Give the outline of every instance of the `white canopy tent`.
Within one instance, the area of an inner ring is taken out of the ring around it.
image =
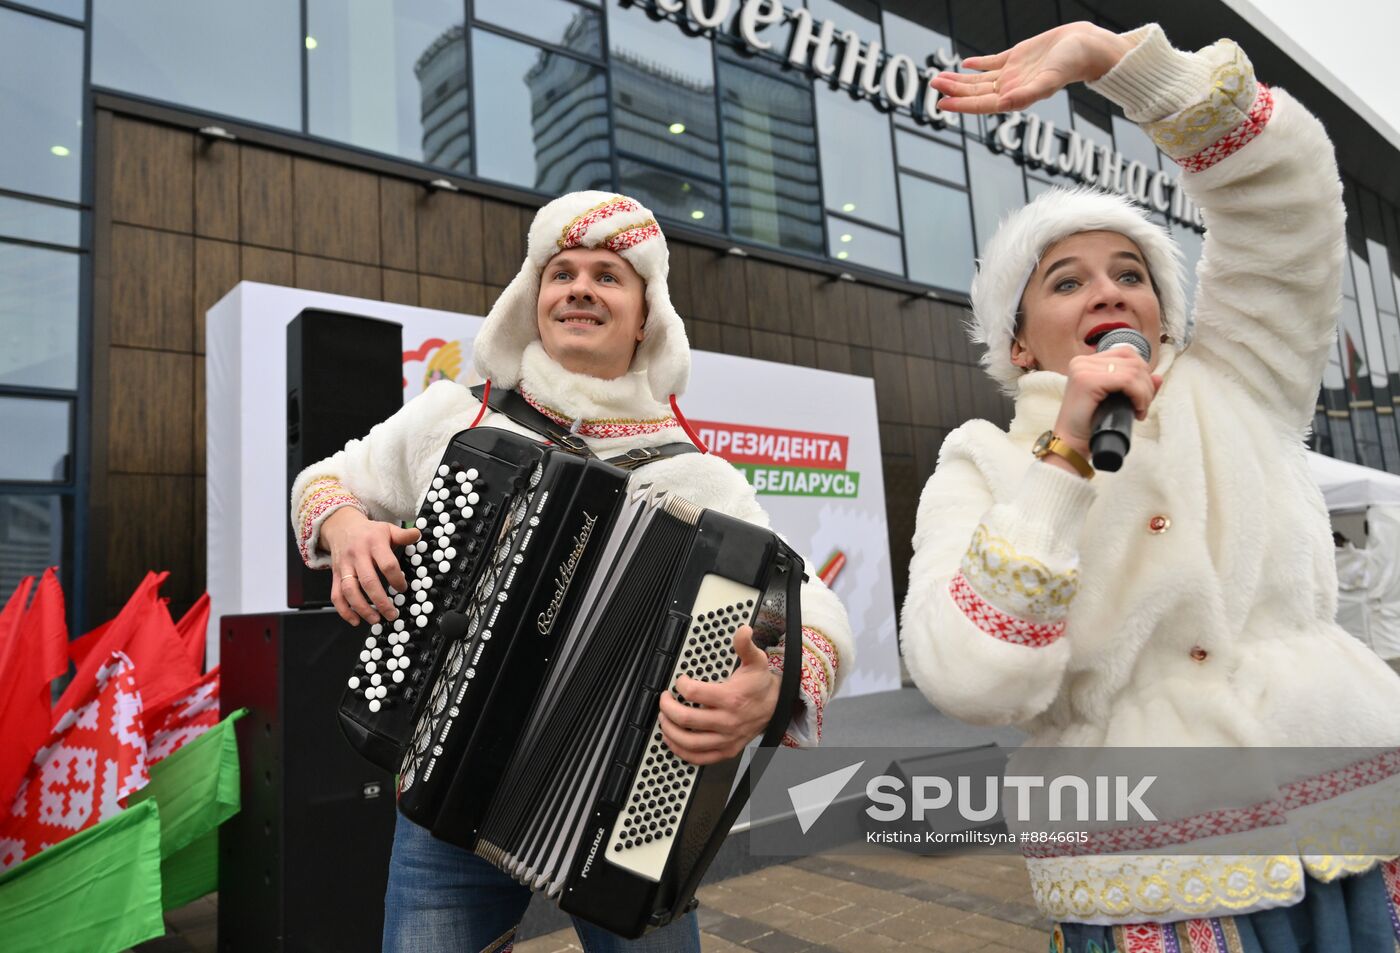
[[[1309,462],[1314,478],[1322,489],[1329,513],[1363,512],[1373,505],[1387,505],[1400,506],[1400,476],[1308,451]]]
[[[1312,472],[1322,491],[1330,514],[1364,517],[1366,529],[1365,545],[1362,549],[1349,542],[1336,551],[1339,587],[1338,623],[1385,659],[1400,658],[1400,476],[1310,452],[1309,459]]]

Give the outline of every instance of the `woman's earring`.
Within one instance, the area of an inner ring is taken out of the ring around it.
[[[1171,339],[1169,333],[1163,332],[1160,336],[1160,343],[1165,344],[1170,343]]]

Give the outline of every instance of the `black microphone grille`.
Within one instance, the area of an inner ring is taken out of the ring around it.
[[[1097,352],[1102,353],[1113,347],[1123,345],[1129,345],[1137,351],[1144,361],[1151,361],[1151,347],[1146,337],[1140,332],[1131,328],[1116,328],[1105,333],[1099,340],[1096,347]]]

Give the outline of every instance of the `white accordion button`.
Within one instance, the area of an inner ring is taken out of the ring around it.
[[[470,519],[474,513],[473,507],[467,506],[461,510],[461,518]]]
[[[420,531],[426,528],[428,524],[426,517],[420,517],[415,520],[415,525]]]
[[[376,644],[376,639],[372,636],[365,638],[365,649],[373,649]]]
[[[427,592],[420,589],[415,595],[415,599],[420,603],[427,601]]]
[[[383,627],[381,623],[375,623],[371,625],[370,630],[371,635],[377,636],[383,633]]]
[[[474,468],[469,468],[465,474],[467,480],[472,481],[476,480],[478,478],[479,474],[478,470]]]
[[[431,602],[425,602],[422,607],[425,615],[432,613],[434,607]]]
[[[439,522],[445,526],[449,524],[451,520],[450,514],[444,512],[439,515]]]
[[[379,686],[382,681],[382,676],[378,674],[373,674],[370,679],[373,686]]]
[[[458,472],[455,476],[456,482],[460,484],[464,482],[468,479],[466,472]]]
[[[455,523],[451,522],[445,524],[445,535],[449,537],[456,533],[457,527]]]
[[[354,690],[358,689],[360,685],[360,679],[355,676],[351,676],[348,681],[348,685],[349,689]]]
[[[472,492],[467,495],[467,499],[468,503],[472,505],[476,505],[479,501],[479,494]]]
[[[429,545],[426,539],[422,539],[416,543],[415,548],[418,553],[423,553],[427,551]]]
[[[403,670],[398,670],[393,673],[392,678],[395,683],[401,683],[405,677]]]
[[[432,482],[432,489],[441,489],[444,485],[444,480],[440,477],[436,477]],[[438,472],[442,472],[442,468],[440,468]]]
[[[422,556],[416,553],[410,558],[410,564],[415,567],[421,565],[423,561]]]
[[[359,653],[359,657],[361,662],[368,662],[371,658],[369,649],[365,649]]]
[[[444,505],[441,501],[437,501],[432,504],[433,511],[436,513],[442,513],[444,509]]]
[[[449,546],[444,552],[445,557],[450,560],[456,558],[457,552],[455,548]]]
[[[492,636],[491,630],[487,629],[482,631],[481,636],[482,641],[489,641]]]
[[[370,700],[369,704],[368,706],[371,712],[377,712],[380,710],[381,706],[380,702],[377,700]]]
[[[395,657],[402,656],[404,649],[402,644],[396,644],[391,648]],[[400,665],[406,667],[407,663],[407,659],[400,659]]]
[[[443,550],[437,549],[430,554],[430,560],[435,562],[443,560]]]
[[[427,623],[427,619],[423,616],[419,616],[416,620],[416,625],[419,629],[425,627]]]
[[[376,662],[383,658],[383,651],[378,648],[371,649],[371,659]]]
[[[447,464],[441,464],[437,470],[437,472],[440,476],[445,477],[449,475],[450,469]],[[440,481],[435,481],[434,481],[436,485],[440,485]]]
[[[392,656],[385,661],[386,668],[390,671],[396,670],[398,667],[398,659]]]
[[[394,605],[400,607],[404,605],[406,598],[403,593],[399,593],[393,596]]]
[[[467,497],[458,495],[453,501],[454,505],[460,509],[468,505]]]
[[[365,670],[368,675],[373,675],[377,668],[375,661],[365,661]]]
[[[451,568],[451,563],[445,560],[439,563],[439,571],[445,574],[449,572]]]
[[[404,619],[400,618],[394,620],[393,627],[396,632],[403,632],[405,625]],[[406,638],[406,636],[402,636],[401,638]]]

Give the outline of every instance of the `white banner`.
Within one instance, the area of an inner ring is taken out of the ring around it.
[[[866,378],[695,351],[691,383],[681,408],[713,450],[745,471],[776,528],[809,560],[809,573],[823,571],[849,611],[858,646],[856,669],[846,672],[843,695],[896,689],[900,683],[873,381]],[[217,620],[224,615],[286,610],[285,546],[290,527],[285,470],[286,326],[302,309],[315,308],[395,321],[403,327],[405,401],[439,378],[478,383],[470,358],[470,345],[482,322],[478,317],[243,281],[208,312],[206,327],[208,574],[211,599],[210,666],[218,662]]]

